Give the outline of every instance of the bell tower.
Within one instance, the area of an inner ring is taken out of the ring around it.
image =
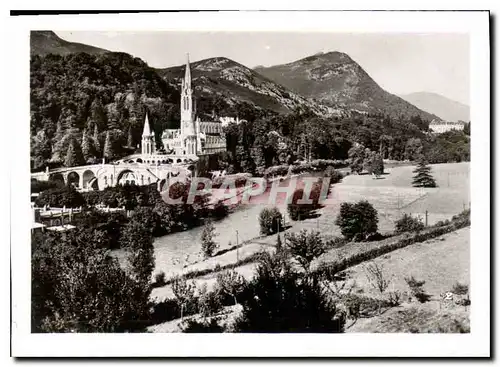
[[[197,153],[197,147],[196,130],[194,118],[193,93],[191,85],[191,77],[189,59],[189,54],[187,54],[187,59],[184,79],[182,80],[181,103],[181,135],[183,143],[183,149],[185,154],[191,155]]]

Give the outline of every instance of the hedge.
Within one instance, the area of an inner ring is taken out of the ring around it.
[[[393,251],[406,247],[415,243],[422,242],[465,227],[470,226],[470,217],[467,214],[454,217],[455,218],[450,225],[436,227],[432,227],[424,231],[411,234],[406,234],[395,239],[391,239],[384,241],[369,243],[359,243],[345,246],[342,248],[351,252],[351,254],[337,260],[329,262],[324,261],[319,263],[314,271],[316,273],[327,271],[331,274],[337,273],[359,264],[363,262],[368,261]]]

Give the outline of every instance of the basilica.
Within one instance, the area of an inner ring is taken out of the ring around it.
[[[162,141],[167,154],[172,154],[182,156],[204,155],[226,151],[226,140],[223,131],[223,125],[222,121],[202,121],[196,115],[196,105],[193,101],[193,91],[191,81],[191,71],[188,57],[185,70],[185,76],[182,81],[180,106],[181,116],[181,122],[180,129],[168,129],[163,132]]]

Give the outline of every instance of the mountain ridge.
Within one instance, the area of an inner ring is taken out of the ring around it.
[[[470,107],[467,105],[441,95],[437,93],[421,91],[402,95],[399,96],[416,106],[430,113],[432,113],[438,116],[445,121],[461,121],[468,122],[470,119]]]
[[[193,85],[198,95],[214,95],[225,98],[231,104],[242,102],[251,104],[258,108],[270,109],[276,112],[290,112],[299,107],[306,107],[318,114],[333,115],[340,115],[341,111],[332,108],[307,99],[300,95],[289,90],[285,87],[263,76],[246,66],[226,57],[213,57],[190,63]],[[179,65],[173,67],[156,69],[162,77],[171,84],[179,84],[184,75],[185,65]]]
[[[72,53],[83,52],[94,55],[107,53],[112,51],[85,44],[66,41],[58,36],[55,32],[42,30],[40,31],[30,31],[30,54],[44,56],[48,54],[67,55]]]
[[[439,117],[422,110],[401,98],[382,89],[362,67],[347,54],[337,51],[333,51],[326,53],[319,53],[289,63],[265,67],[257,67],[255,71],[305,97],[332,107],[369,113],[372,112],[385,113],[395,117],[402,115],[408,116],[417,115],[426,120],[439,119]]]

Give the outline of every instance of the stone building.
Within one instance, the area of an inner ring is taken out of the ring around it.
[[[185,72],[185,76],[182,81],[181,92],[181,103],[180,107],[181,115],[181,124],[180,129],[168,129],[163,132],[162,137],[162,141],[167,154],[172,154],[182,156],[203,155],[226,151],[226,142],[223,130],[223,125],[221,121],[202,121],[196,115],[196,106],[193,100],[193,91],[191,81],[191,74],[189,60],[188,56]]]

